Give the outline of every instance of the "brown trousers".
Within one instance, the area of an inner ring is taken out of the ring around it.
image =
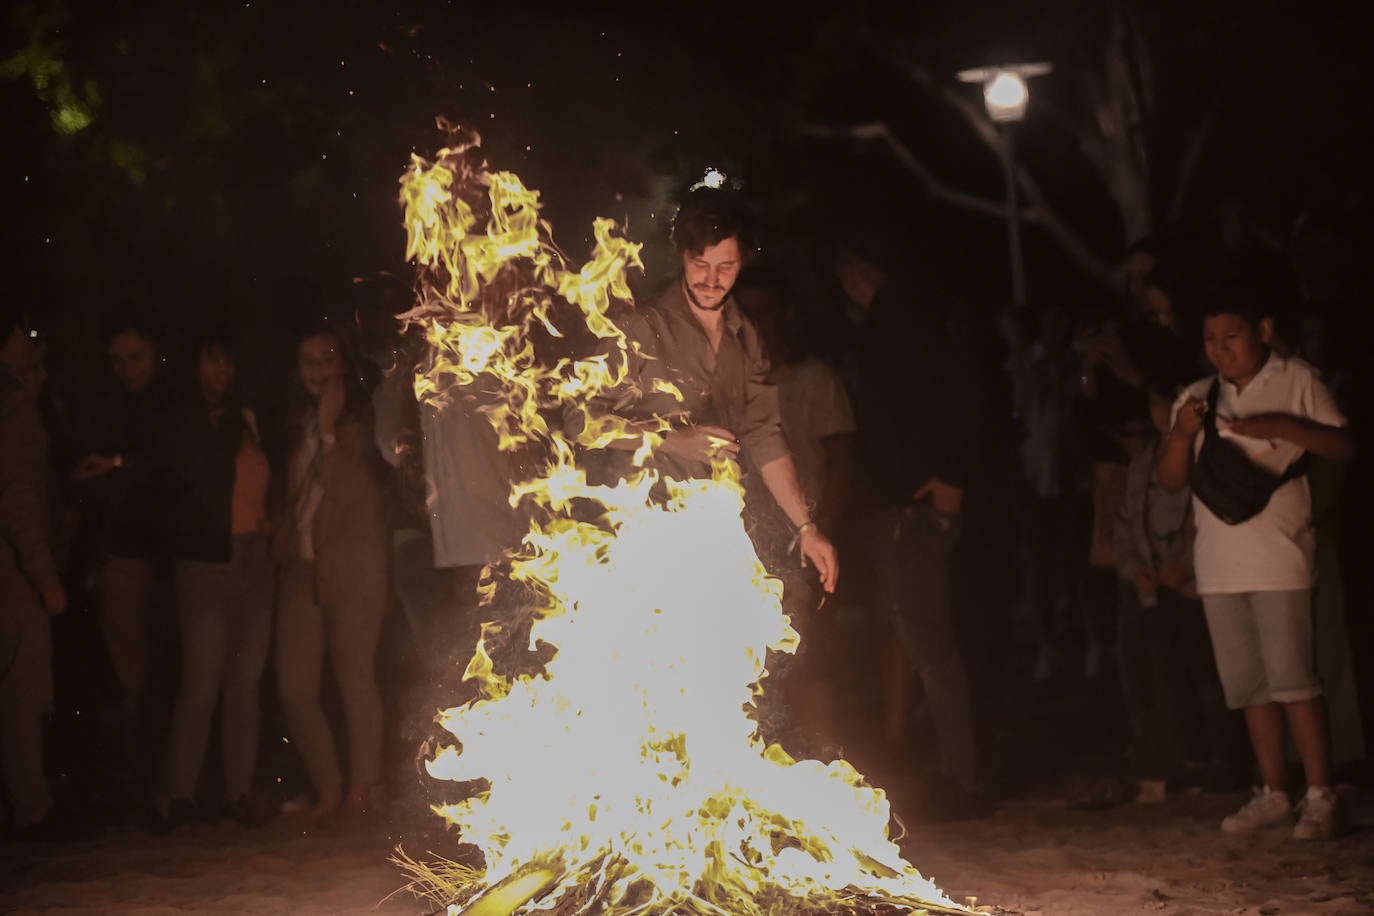
[[[276,672],[278,689],[291,735],[315,788],[322,797],[340,794],[344,779],[335,751],[334,736],[320,700],[324,661],[327,655],[343,706],[347,737],[349,786],[356,788],[370,787],[380,780],[383,718],[381,697],[376,678],[376,659],[382,623],[389,606],[389,590],[385,564],[334,565],[324,574],[313,561],[290,560],[281,571],[276,632]]]

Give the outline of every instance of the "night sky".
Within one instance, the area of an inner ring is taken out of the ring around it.
[[[580,258],[596,214],[627,221],[655,276],[667,268],[662,231],[675,194],[711,164],[740,179],[763,213],[768,247],[812,299],[834,294],[822,278],[839,227],[866,226],[945,271],[969,301],[993,309],[1006,297],[1005,227],[996,220],[935,203],[891,155],[870,145],[805,137],[804,126],[883,120],[949,182],[996,200],[1003,193],[997,160],[950,110],[906,81],[891,61],[912,60],[947,78],[962,67],[1029,58],[1054,61],[1056,73],[1037,81],[1018,147],[1067,217],[1105,258],[1125,243],[1109,205],[1058,118],[1079,118],[1078,85],[1100,68],[1111,3],[861,3],[846,9],[777,4],[601,5],[405,2],[184,4],[179,2],[29,3],[7,13],[1,87],[5,115],[3,293],[27,301],[33,315],[65,329],[69,350],[82,350],[99,315],[129,302],[151,310],[174,331],[208,317],[237,323],[251,333],[357,307],[357,277],[406,276],[395,186],[411,151],[433,151],[438,114],[479,128],[493,167],[513,169],[542,193],[560,245]],[[1322,200],[1368,199],[1371,107],[1361,72],[1368,36],[1334,7],[1221,2],[1138,4],[1149,46],[1156,105],[1144,131],[1163,196],[1187,131],[1206,122],[1209,136],[1184,212],[1195,225],[1210,226],[1223,203],[1280,238],[1305,206]],[[1031,301],[1100,293],[1041,232],[1026,234]]]

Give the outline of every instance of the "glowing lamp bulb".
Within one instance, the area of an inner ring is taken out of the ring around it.
[[[1028,88],[1022,76],[1013,71],[1002,70],[985,83],[984,97],[989,115],[994,121],[1020,121],[1024,115],[1028,99]]]

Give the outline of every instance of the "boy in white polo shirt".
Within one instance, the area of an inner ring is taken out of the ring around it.
[[[1228,707],[1242,709],[1263,784],[1249,803],[1221,823],[1226,832],[1244,832],[1291,822],[1294,809],[1286,791],[1285,724],[1296,745],[1308,786],[1293,833],[1299,839],[1324,839],[1334,835],[1336,798],[1331,786],[1323,694],[1315,672],[1312,639],[1311,596],[1315,578],[1315,541],[1308,484],[1295,465],[1306,453],[1346,461],[1353,453],[1353,441],[1331,393],[1308,363],[1270,351],[1274,320],[1264,309],[1260,277],[1239,274],[1211,285],[1203,299],[1205,352],[1218,374],[1190,385],[1175,405],[1173,426],[1161,452],[1157,477],[1164,487],[1175,490],[1186,486],[1204,442],[1204,424],[1215,423],[1216,435],[1239,446],[1249,460],[1269,471],[1278,483],[1265,506],[1250,518],[1229,524],[1207,505],[1193,481],[1196,525],[1195,570]]]

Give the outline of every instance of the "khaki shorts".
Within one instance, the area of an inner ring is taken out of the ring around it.
[[[1273,702],[1288,703],[1312,699],[1323,694],[1315,669],[1310,588],[1291,591],[1275,591],[1202,595],[1218,671],[1228,707],[1234,710]]]

